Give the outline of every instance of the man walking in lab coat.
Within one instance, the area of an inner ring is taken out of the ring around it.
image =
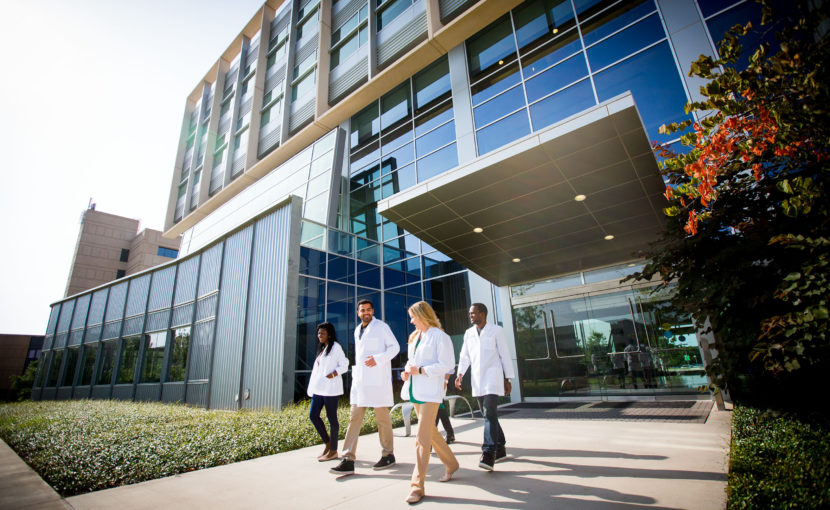
[[[357,314],[361,321],[354,332],[355,348],[355,365],[352,371],[353,377],[350,396],[351,411],[349,424],[344,441],[344,455],[339,465],[331,469],[331,473],[341,475],[350,475],[354,473],[354,464],[358,439],[366,408],[371,407],[375,412],[382,451],[381,459],[373,466],[374,470],[387,469],[396,463],[393,451],[393,431],[390,416],[390,408],[393,404],[391,365],[391,360],[399,353],[400,347],[388,325],[374,316],[373,303],[368,300],[363,300],[358,303]]]
[[[481,303],[474,303],[469,310],[470,320],[473,326],[465,332],[463,345],[461,349],[457,374],[455,382],[457,389],[461,390],[463,377],[467,369],[471,367],[472,393],[478,400],[485,419],[482,452],[479,467],[489,471],[493,471],[494,463],[506,458],[505,438],[498,419],[498,397],[511,393],[511,380],[515,375],[502,328],[495,324],[487,323],[487,307]]]

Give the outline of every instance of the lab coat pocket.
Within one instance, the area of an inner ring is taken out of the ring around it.
[[[380,386],[383,382],[383,372],[378,364],[377,366],[369,367],[364,365],[359,367],[362,373],[361,378],[363,386]]]

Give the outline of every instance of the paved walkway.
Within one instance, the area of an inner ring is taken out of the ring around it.
[[[507,408],[501,420],[508,439],[508,460],[496,465],[496,472],[489,473],[477,468],[483,421],[454,417],[457,442],[452,447],[462,466],[450,483],[437,482],[444,469],[434,456],[426,479],[427,497],[416,506],[426,508],[450,505],[454,508],[532,508],[581,509],[643,508],[724,509],[731,412],[712,409],[705,423],[691,422],[666,406],[656,417],[654,410],[640,413],[636,404],[616,408],[619,415],[590,419],[562,419],[555,407]],[[402,437],[403,427],[395,430],[396,467],[375,473],[370,468],[380,454],[376,434],[361,437],[355,476],[337,477],[327,472],[335,463],[316,463],[319,446],[133,485],[68,498],[64,501],[73,509],[159,509],[168,508],[217,509],[268,508],[295,509],[375,508],[384,510],[410,507],[404,501],[414,461],[414,436]],[[17,504],[9,491],[17,492],[4,474],[0,480],[1,508],[27,508]],[[4,472],[9,456],[0,452]]]

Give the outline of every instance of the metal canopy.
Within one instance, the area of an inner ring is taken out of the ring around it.
[[[378,203],[379,213],[496,285],[515,284],[634,259],[663,229],[664,184],[658,173],[657,163],[631,94],[627,93],[486,155],[390,197]],[[586,195],[585,201],[575,201],[576,195]],[[484,229],[476,234],[474,228]]]

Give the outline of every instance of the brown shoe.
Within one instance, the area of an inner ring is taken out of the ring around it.
[[[413,489],[405,501],[410,504],[418,503],[424,496],[424,493],[419,489]]]
[[[330,451],[328,446],[326,446],[322,454],[319,456],[317,458],[318,461],[323,461],[324,457],[326,457],[329,453]]]
[[[333,460],[337,460],[338,458],[338,454],[337,450],[330,450],[329,452],[319,457],[318,456],[318,461],[323,462]]]

